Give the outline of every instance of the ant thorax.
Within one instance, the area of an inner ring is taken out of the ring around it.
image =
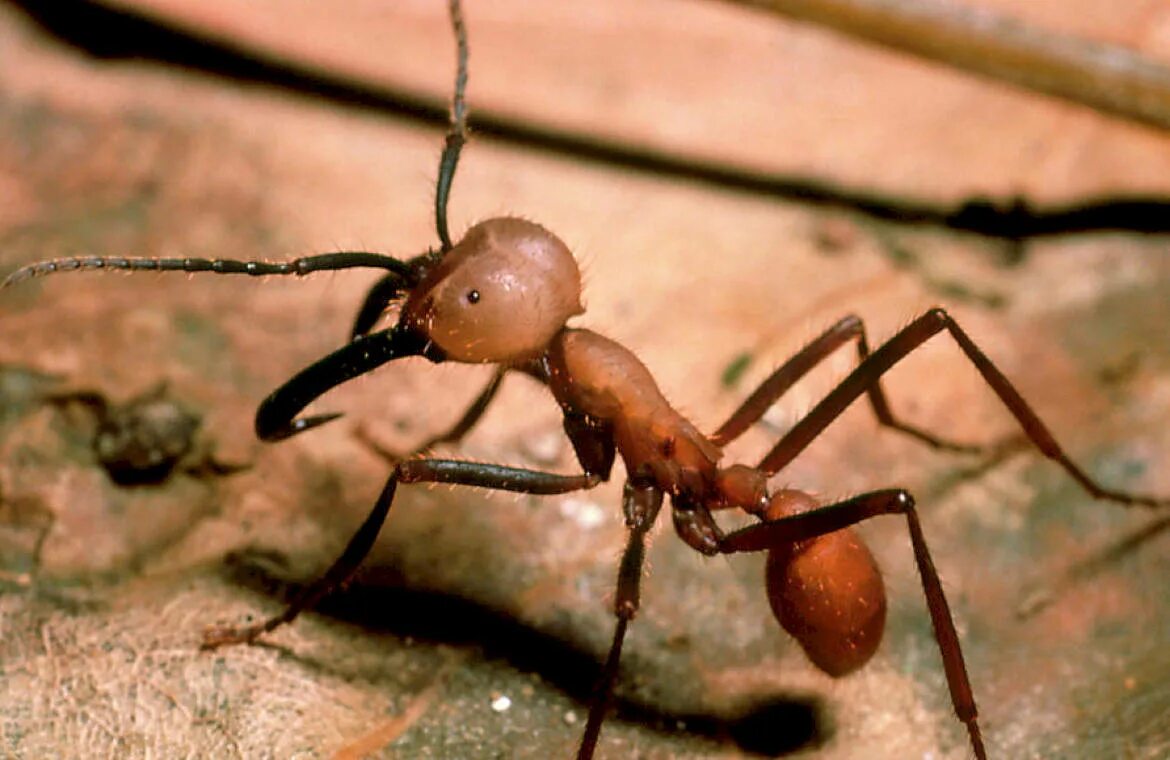
[[[613,706],[626,631],[639,609],[649,541],[667,495],[675,531],[689,547],[706,556],[766,553],[764,585],[773,616],[821,670],[834,677],[850,673],[870,660],[882,640],[887,611],[884,581],[873,555],[852,527],[883,516],[903,521],[955,716],[964,726],[976,760],[988,758],[960,635],[913,495],[902,487],[869,490],[832,501],[789,487],[769,492],[768,481],[782,472],[855,403],[866,402],[885,435],[899,434],[943,453],[981,457],[977,475],[998,464],[1024,440],[1046,457],[1089,496],[1130,508],[1170,509],[1170,497],[1113,488],[1074,462],[1014,384],[945,308],[929,308],[872,349],[861,317],[847,313],[777,366],[708,437],[668,403],[647,368],[630,350],[592,331],[566,327],[569,318],[582,313],[580,269],[567,245],[545,227],[517,217],[492,217],[473,226],[455,243],[448,228],[447,203],[466,132],[467,36],[459,0],[448,0],[458,59],[450,123],[439,164],[434,210],[438,245],[409,260],[370,251],[336,251],[277,261],[179,257],[71,256],[26,264],[0,279],[0,290],[35,277],[86,269],[296,277],[358,269],[381,274],[361,303],[345,341],[286,380],[259,403],[253,424],[258,438],[274,443],[309,431],[340,418],[341,412],[304,412],[324,393],[393,361],[408,358],[500,365],[458,422],[405,454],[366,444],[387,463],[385,484],[343,551],[317,580],[300,588],[279,614],[238,625],[213,625],[203,631],[203,649],[253,642],[293,620],[352,579],[372,550],[401,486],[444,484],[547,497],[582,492],[608,481],[619,453],[626,469],[621,505],[626,535],[609,609],[615,620],[577,752],[577,760],[593,760],[604,720]],[[936,336],[947,338],[1024,434],[986,443],[956,441],[903,419],[882,390],[885,374]],[[435,456],[433,446],[457,443],[479,422],[508,373],[527,375],[548,386],[564,413],[564,429],[580,465],[575,473]],[[93,455],[118,486],[154,484],[203,447],[191,445],[198,418],[148,395],[117,409],[98,393],[76,392],[45,396],[45,403],[90,405],[99,421]],[[756,464],[719,466],[724,447],[733,445],[810,372],[843,349],[856,352],[856,366],[778,438]],[[770,733],[755,716],[774,714],[771,707],[746,721],[716,713],[700,721],[733,733]],[[719,510],[746,513],[751,523],[724,530],[711,514]],[[204,453],[197,467],[224,474],[232,469]],[[939,216],[949,225],[971,209],[969,203]],[[605,749],[614,756],[631,753],[624,737]],[[509,517],[488,535],[515,536]],[[1007,238],[1015,245],[1050,228],[1042,227]],[[281,334],[264,335],[263,346],[278,347]],[[401,304],[394,326],[378,325]],[[28,566],[40,563],[38,542]],[[1003,595],[994,588],[984,597],[996,601]]]
[[[612,424],[616,446],[631,478],[648,478],[663,491],[672,494],[683,493],[703,501],[712,493],[717,463],[723,454],[695,426],[672,407],[662,394],[649,371],[631,351],[612,340],[586,329],[565,329],[554,338],[547,355],[552,393],[563,407]]]

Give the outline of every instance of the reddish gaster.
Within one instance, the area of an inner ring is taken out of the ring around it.
[[[766,551],[765,590],[776,619],[822,671],[843,677],[869,661],[880,643],[886,620],[886,591],[873,555],[850,526],[879,515],[901,515],[906,523],[956,716],[965,725],[975,757],[987,757],[957,633],[910,494],[899,488],[879,490],[826,504],[797,489],[768,490],[768,482],[862,395],[882,425],[940,450],[979,451],[979,447],[954,443],[896,419],[879,382],[884,373],[934,335],[947,333],[1014,417],[1033,444],[1093,496],[1125,505],[1166,508],[1170,500],[1104,488],[1070,460],[1021,395],[944,309],[929,309],[872,352],[861,319],[847,315],[781,365],[713,434],[706,435],[667,402],[647,368],[624,346],[592,331],[567,326],[567,321],[582,312],[580,269],[566,245],[541,225],[512,216],[478,222],[454,245],[447,234],[446,204],[465,133],[466,38],[458,0],[449,3],[459,51],[452,124],[441,159],[435,210],[440,247],[406,260],[369,252],[331,253],[283,262],[189,259],[69,258],[37,263],[15,271],[0,287],[44,274],[85,269],[156,270],[252,275],[301,275],[330,270],[372,267],[386,272],[363,302],[346,345],[302,370],[260,403],[254,424],[259,438],[275,442],[338,418],[337,413],[298,418],[308,404],[338,385],[399,357],[422,356],[433,362],[495,363],[499,369],[455,427],[418,448],[420,455],[436,442],[459,440],[483,414],[507,372],[521,372],[546,385],[563,410],[564,428],[583,472],[567,475],[491,464],[412,456],[398,460],[369,516],[325,575],[296,596],[281,614],[254,625],[212,627],[205,632],[204,647],[247,642],[287,622],[351,577],[373,545],[401,483],[449,483],[536,494],[559,494],[590,488],[608,479],[619,455],[627,471],[622,508],[629,534],[620,565],[613,609],[617,622],[577,756],[592,758],[612,695],[626,629],[639,608],[646,536],[668,496],[675,530],[685,543],[705,555]],[[850,343],[857,352],[858,366],[790,429],[756,465],[722,464],[723,447],[749,429],[787,390],[826,357]],[[728,533],[713,518],[722,510],[740,510],[759,522]],[[372,331],[391,305],[401,305],[396,325]]]

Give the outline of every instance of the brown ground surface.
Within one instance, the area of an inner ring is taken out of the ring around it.
[[[288,281],[145,274],[60,276],[0,292],[0,555],[6,580],[0,600],[0,748],[10,757],[570,757],[580,733],[589,683],[609,638],[611,585],[623,536],[616,483],[579,497],[531,498],[440,488],[404,489],[367,570],[350,592],[256,646],[198,653],[203,625],[277,611],[284,583],[312,578],[337,552],[370,505],[387,470],[353,435],[359,421],[384,445],[404,449],[454,420],[486,376],[482,368],[390,366],[334,392],[318,406],[347,412],[344,420],[274,447],[254,443],[250,421],[256,402],[293,372],[338,345],[372,275],[348,273]],[[859,217],[472,140],[457,178],[451,214],[455,229],[500,212],[520,213],[555,229],[577,252],[588,276],[586,324],[634,347],[678,405],[709,430],[780,360],[841,314],[858,312],[880,339],[932,304],[945,303],[1026,395],[1079,462],[1114,486],[1170,494],[1170,260],[1165,239],[1105,233],[1033,243],[1010,268],[997,241],[875,224]],[[1096,193],[1170,191],[1168,138],[716,4],[681,2],[534,4],[511,0],[471,6],[472,103],[525,118],[645,141],[665,150],[947,202],[982,193],[1060,201]],[[433,243],[430,202],[441,134],[432,128],[144,63],[102,63],[77,55],[7,6],[0,7],[0,274],[33,260],[74,253],[278,258],[355,246],[411,255]],[[1170,751],[1169,550],[1165,519],[1095,503],[1052,466],[1029,452],[994,461],[939,455],[885,431],[859,406],[777,479],[833,497],[893,484],[914,490],[961,630],[990,748],[995,757],[1163,757]],[[701,559],[678,542],[664,520],[651,551],[644,606],[626,645],[618,716],[605,725],[603,758],[745,757],[789,751],[816,758],[966,757],[965,736],[951,711],[903,525],[891,519],[863,527],[885,571],[892,602],[887,639],[869,668],[837,682],[815,672],[767,614],[759,558]],[[453,54],[440,3],[199,2],[130,2],[330,70],[446,95]],[[254,465],[225,479],[176,475],[160,486],[117,488],[91,460],[86,415],[38,403],[45,389],[92,388],[122,402],[159,384],[205,419],[200,437],[223,459]],[[960,439],[991,441],[1014,431],[1010,419],[952,345],[939,339],[888,377],[893,404],[910,420]],[[450,455],[570,471],[556,407],[529,381],[512,379],[478,430]],[[1170,58],[1170,15],[1148,2],[1102,3],[1028,3],[1031,20],[1109,38]],[[849,368],[843,351],[728,456],[748,462]],[[721,385],[723,370],[745,352],[753,361],[734,388]]]

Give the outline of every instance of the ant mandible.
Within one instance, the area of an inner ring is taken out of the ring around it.
[[[588,489],[608,480],[618,454],[626,468],[622,508],[629,535],[620,563],[613,611],[617,620],[577,757],[592,758],[611,699],[626,629],[639,608],[646,537],[668,494],[675,530],[685,543],[704,555],[767,551],[766,589],[774,615],[821,670],[838,677],[865,665],[877,648],[885,626],[886,601],[882,578],[871,553],[849,527],[878,515],[904,516],[956,715],[965,726],[976,758],[987,757],[957,632],[911,496],[905,489],[876,490],[827,505],[796,489],[769,491],[767,483],[863,394],[881,424],[936,448],[961,452],[979,448],[952,443],[899,420],[890,409],[879,380],[892,367],[936,334],[947,332],[1023,428],[1030,441],[1094,497],[1126,505],[1166,507],[1170,500],[1106,489],[1070,460],[1018,391],[943,308],[930,309],[871,352],[862,321],[854,315],[843,318],[784,363],[713,434],[705,435],[666,401],[648,370],[627,348],[593,331],[566,326],[569,319],[583,312],[579,268],[569,249],[550,230],[516,217],[491,218],[475,225],[454,245],[447,228],[447,200],[466,133],[467,38],[459,0],[448,4],[457,45],[457,71],[450,126],[440,160],[435,209],[440,248],[405,261],[377,253],[347,252],[316,255],[283,262],[163,258],[81,257],[40,262],[15,271],[0,288],[34,276],[86,268],[301,276],[320,271],[367,268],[387,270],[360,308],[348,344],[301,371],[261,402],[254,422],[259,439],[275,442],[334,420],[339,413],[297,417],[310,403],[334,387],[396,359],[418,355],[433,362],[492,363],[500,368],[453,430],[427,444],[458,439],[479,420],[508,370],[525,373],[548,387],[563,412],[565,429],[583,473],[571,475],[467,461],[410,457],[396,464],[368,517],[324,576],[298,594],[281,614],[252,626],[208,628],[204,648],[252,641],[286,623],[351,577],[372,547],[401,483],[446,483],[533,494],[559,494]],[[786,434],[758,464],[721,466],[722,448],[752,426],[787,390],[827,356],[850,342],[856,347],[860,364]],[[712,512],[736,508],[760,519],[760,523],[728,533],[717,525]],[[383,312],[396,303],[401,309],[395,326],[372,332]]]

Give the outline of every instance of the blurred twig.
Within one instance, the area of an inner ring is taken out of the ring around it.
[[[1131,49],[1047,31],[987,10],[939,0],[730,0],[739,5],[758,8],[793,19],[825,26],[847,35],[946,64],[962,70],[1077,103],[1161,129],[1170,129],[1170,68]]]

